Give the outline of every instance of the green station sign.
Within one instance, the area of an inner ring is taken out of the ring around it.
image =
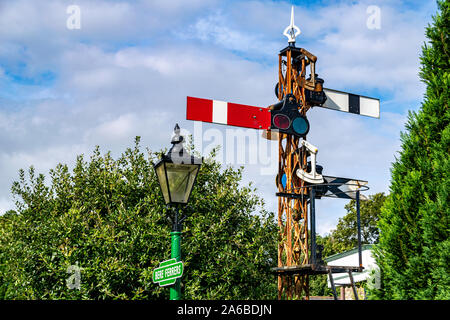
[[[182,276],[183,272],[183,264],[181,261],[177,263],[176,259],[170,259],[160,263],[159,267],[154,270],[152,275],[153,283],[159,283],[160,286],[165,286],[175,284],[176,280]]]

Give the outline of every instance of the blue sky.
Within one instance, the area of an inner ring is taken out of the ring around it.
[[[311,131],[308,139],[319,148],[318,160],[325,168],[327,174],[368,180],[371,187],[369,193],[388,192],[390,165],[400,145],[399,136],[409,110],[418,110],[425,88],[418,78],[420,49],[425,40],[425,29],[436,9],[435,1],[261,1],[177,0],[129,1],[1,0],[0,5],[0,163],[0,212],[14,208],[10,189],[19,169],[34,165],[38,172],[46,173],[59,162],[71,165],[79,153],[90,154],[96,144],[118,156],[130,144],[136,135],[142,136],[142,145],[155,151],[168,145],[172,127],[176,121],[188,131],[193,132],[193,123],[185,120],[185,100],[187,95],[254,105],[267,106],[274,102],[273,90],[277,75],[277,53],[287,44],[282,32],[289,22],[291,5],[295,4],[295,21],[302,31],[296,43],[318,56],[317,71],[325,81],[325,87],[381,98],[381,118],[373,119],[316,108],[309,112]],[[246,165],[243,183],[254,182],[260,195],[266,199],[267,209],[276,211],[274,176],[260,175],[261,164]],[[332,199],[319,202],[318,229],[322,234],[330,231],[344,212],[345,201]],[[76,4],[80,9],[80,29],[67,29],[67,6]],[[374,5],[380,8],[380,29],[369,29],[367,8]],[[225,135],[225,128],[205,124],[204,130],[217,130]]]

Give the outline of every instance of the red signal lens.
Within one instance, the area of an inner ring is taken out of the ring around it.
[[[290,121],[288,117],[286,115],[280,114],[276,114],[273,119],[273,123],[276,128],[284,130],[288,129],[290,125]]]

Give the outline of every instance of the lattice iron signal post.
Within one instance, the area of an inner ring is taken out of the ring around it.
[[[278,223],[280,230],[280,235],[278,249],[278,267],[309,264],[308,227],[308,218],[307,197],[301,198],[278,197]],[[306,99],[306,90],[311,90],[319,93],[323,91],[322,84],[315,76],[315,65],[317,58],[306,50],[290,45],[279,53],[279,66],[277,92],[280,102],[287,94],[292,93],[300,105],[299,113],[304,116],[311,106]],[[280,133],[278,141],[279,147],[279,159],[278,174],[276,180],[277,187],[279,192],[285,192],[289,185],[296,192],[303,193],[308,191],[304,187],[305,182],[296,175],[297,168],[307,169],[307,161],[306,152],[296,152],[299,148],[299,137]],[[306,299],[309,295],[309,280],[308,275],[297,275],[293,276],[278,274],[278,298],[281,299],[284,294],[286,298],[301,297],[304,292]],[[312,78],[307,81],[306,77],[306,69],[310,65]],[[281,180],[284,175],[287,179],[284,187]]]
[[[278,278],[278,299],[309,299],[309,275],[328,274],[332,283],[332,273],[348,272],[350,277],[352,272],[362,271],[361,256],[359,267],[345,266],[325,266],[318,258],[321,254],[316,252],[315,235],[315,199],[325,197],[356,199],[358,207],[357,213],[359,222],[359,199],[361,187],[368,189],[366,181],[320,175],[323,167],[315,165],[317,149],[305,139],[310,127],[305,113],[312,107],[317,106],[377,118],[379,117],[379,100],[335,90],[323,88],[324,81],[316,74],[317,57],[303,48],[295,47],[295,37],[300,33],[300,29],[294,25],[293,8],[291,14],[291,24],[285,30],[289,45],[280,51],[278,59],[279,71],[275,93],[279,102],[267,108],[192,97],[187,97],[187,120],[198,121],[265,130],[267,139],[276,139],[278,132],[279,160],[278,172],[276,179],[278,202],[278,215],[279,237],[277,267],[273,268]],[[358,222],[358,239],[360,239],[360,228]],[[308,203],[312,212],[308,216]],[[311,235],[307,234],[310,223]],[[336,298],[334,285],[333,291]]]

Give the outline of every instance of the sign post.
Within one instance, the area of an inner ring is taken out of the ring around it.
[[[178,230],[171,232],[171,258],[176,261],[183,266],[182,262],[179,261],[181,261],[181,228],[179,228],[180,230]],[[181,268],[181,274],[177,278],[175,282],[174,286],[170,287],[170,300],[180,300],[181,298],[181,279],[180,279],[183,270]]]

